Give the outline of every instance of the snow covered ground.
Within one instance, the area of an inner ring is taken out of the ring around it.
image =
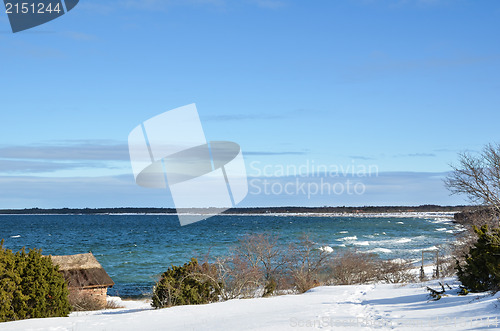
[[[443,282],[450,285],[452,290],[447,289],[447,294],[437,301],[430,300],[426,286],[441,289],[437,281],[404,285],[383,284],[317,287],[302,295],[289,295],[267,298],[233,300],[205,305],[191,306],[181,306],[158,310],[153,310],[147,301],[123,301],[113,298],[126,308],[93,312],[73,313],[67,318],[33,319],[0,324],[0,330],[158,330],[308,330],[312,329],[333,330],[458,330],[499,329],[500,325],[497,320],[500,314],[500,292],[493,296],[487,293],[473,294],[457,296],[459,282],[454,278],[445,278]]]

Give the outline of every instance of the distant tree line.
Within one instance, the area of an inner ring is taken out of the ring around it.
[[[342,206],[332,207],[299,207],[295,206],[281,207],[262,207],[232,208],[227,210],[222,214],[257,214],[280,213],[356,213],[384,213],[388,212],[392,213],[401,212],[450,212],[467,210],[471,206],[450,206],[428,205],[422,205],[418,206],[373,206],[351,207]],[[37,208],[17,209],[4,209],[0,210],[0,214],[124,214],[128,213],[145,214],[173,214],[177,212],[175,208],[153,208],[121,207],[119,208],[70,208],[48,209]],[[198,208],[194,209],[189,209],[189,212],[209,213],[213,212],[211,208]]]

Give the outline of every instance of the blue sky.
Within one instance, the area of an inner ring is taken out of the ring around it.
[[[467,202],[463,197],[450,197],[441,181],[460,151],[479,151],[484,144],[498,141],[500,90],[500,50],[499,36],[500,6],[499,1],[445,0],[354,0],[330,1],[255,0],[83,0],[71,12],[40,27],[12,34],[6,14],[0,15],[0,103],[2,118],[0,134],[0,208],[59,207],[172,207],[168,191],[139,188],[135,185],[128,157],[127,135],[140,123],[167,110],[196,102],[207,139],[235,141],[242,147],[250,178],[259,178],[259,169],[311,164],[342,167],[377,166],[377,173],[361,180],[366,190],[360,195],[318,194],[308,198],[298,194],[249,195],[241,205],[352,205],[459,204]],[[290,173],[271,179],[280,182],[290,180]],[[349,176],[342,176],[329,181],[347,180]]]

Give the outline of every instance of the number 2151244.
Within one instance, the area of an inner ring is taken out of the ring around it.
[[[12,3],[8,2],[4,5],[6,5],[6,14],[43,14],[59,13],[63,10],[60,7],[60,3],[55,4],[54,6],[50,3],[46,4],[42,2],[36,3]]]

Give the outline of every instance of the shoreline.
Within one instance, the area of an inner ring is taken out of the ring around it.
[[[108,215],[112,216],[125,215],[134,216],[139,215],[152,216],[156,215],[161,216],[167,216],[194,215],[198,216],[202,215],[221,216],[265,216],[284,217],[288,216],[299,217],[371,217],[391,217],[414,218],[439,217],[453,219],[454,215],[460,211],[444,212],[398,212],[358,213],[306,213],[298,213],[292,212],[286,213],[224,213],[220,214],[202,213],[93,213],[91,214],[81,213],[10,213],[0,214],[0,216],[18,216],[22,215],[27,216],[64,216],[71,215],[75,216],[90,215]]]

